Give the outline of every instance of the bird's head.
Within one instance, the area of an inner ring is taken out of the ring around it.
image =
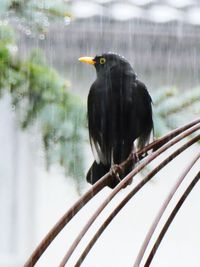
[[[125,72],[136,75],[135,74],[129,62],[122,56],[115,53],[109,52],[108,53],[104,53],[101,55],[100,56],[98,55],[94,57],[83,57],[79,58],[79,61],[86,63],[91,64],[95,66],[97,72],[97,76],[106,75],[110,75],[111,71],[116,73],[117,72]]]

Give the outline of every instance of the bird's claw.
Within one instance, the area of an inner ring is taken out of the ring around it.
[[[130,154],[132,154],[132,159],[134,163],[138,163],[140,160],[139,155],[137,151],[134,151]]]
[[[110,168],[110,172],[111,176],[117,178],[117,179],[120,183],[121,180],[119,174],[119,172],[123,171],[122,170],[121,166],[116,164],[114,165]]]

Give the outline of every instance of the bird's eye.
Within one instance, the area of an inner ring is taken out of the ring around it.
[[[105,64],[106,63],[106,59],[102,57],[101,59],[100,57],[100,64]]]

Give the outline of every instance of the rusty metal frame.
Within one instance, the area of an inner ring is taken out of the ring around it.
[[[100,206],[96,212],[84,227],[79,235],[74,242],[61,262],[60,266],[64,266],[68,259],[71,255],[79,242],[87,231],[92,223],[104,208],[117,193],[128,183],[131,178],[147,165],[154,159],[167,149],[187,136],[191,135],[193,132],[197,131],[200,127],[200,119],[198,119],[177,129],[173,131],[161,138],[153,142],[147,146],[143,149],[137,152],[137,155],[140,159],[142,155],[148,151],[153,149],[154,152],[145,159],[124,179],[120,183],[105,200]],[[70,220],[76,215],[79,210],[85,206],[87,202],[91,199],[105,186],[106,186],[111,178],[111,174],[109,172],[104,176],[83,195],[62,217],[41,242],[32,254],[23,267],[30,267],[35,265],[38,260],[51,243],[55,238],[61,231]],[[199,140],[199,135],[189,141],[183,150]],[[132,155],[127,160],[120,165],[121,169],[132,161]],[[180,148],[177,152],[177,155],[183,151]],[[166,162],[171,160],[174,158],[169,157]],[[139,190],[144,185],[140,185],[137,190]],[[102,225],[103,231],[107,225]],[[127,200],[131,196],[127,196]],[[145,183],[149,180],[147,178],[147,181],[142,183]],[[124,203],[121,208],[126,204]],[[153,170],[155,173],[157,171]],[[158,167],[158,169],[162,167]],[[135,188],[132,190],[136,190]]]
[[[105,229],[114,218],[117,214],[127,203],[145,184],[153,178],[156,173],[157,173],[173,159],[181,153],[187,148],[194,144],[197,140],[200,140],[200,135],[199,135],[188,142],[183,146],[177,150],[168,157],[163,161],[144,178],[119,204],[115,209],[104,222],[100,228],[98,230],[90,241],[78,260],[74,266],[77,267],[81,264],[93,246],[94,244],[103,232]],[[65,265],[64,260],[60,266],[60,267]]]
[[[189,194],[200,179],[200,170],[197,174],[186,189],[179,200],[169,216],[162,229],[152,248],[146,261],[144,265],[144,267],[148,267],[150,264],[152,260],[155,255],[160,244],[170,225],[178,212]]]
[[[200,156],[200,152],[199,152],[186,167],[185,169],[179,178],[178,178],[173,187],[170,191],[162,205],[150,228],[142,245],[134,264],[134,267],[135,267],[139,266],[144,256],[144,254],[153,235],[159,223],[159,222],[167,207],[170,202],[178,189],[185,178],[197,161],[199,160]]]
[[[99,215],[101,212],[111,200],[124,186],[128,184],[130,179],[133,177],[146,166],[154,159],[173,145],[200,128],[200,124],[197,125],[186,131],[182,134],[166,144],[156,151],[150,155],[140,164],[121,181],[120,183],[103,202],[87,223],[79,234],[63,259],[59,266],[62,267],[66,264],[69,258],[72,254],[76,247],[87,231],[94,221]],[[178,149],[162,162],[148,175],[129,193],[127,197],[122,204],[120,203],[113,213],[111,213],[105,225],[103,223],[101,230],[101,234],[105,229],[106,227],[121,209],[125,205],[146,183],[148,181],[163,167],[179,154],[187,148],[199,140],[200,140],[200,134],[189,141],[184,145]],[[87,254],[85,252],[78,261],[75,265],[77,267],[82,263],[83,259]],[[95,242],[100,237],[100,232],[97,232],[94,237]],[[91,248],[91,244],[86,248],[87,252],[88,253]],[[94,244],[92,238],[90,242]]]

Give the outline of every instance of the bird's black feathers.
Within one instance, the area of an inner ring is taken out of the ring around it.
[[[139,148],[144,147],[148,142],[153,126],[151,100],[150,96],[145,85],[137,79],[136,75],[127,60],[120,56],[112,53],[108,53],[94,58],[96,71],[97,71],[97,78],[91,87],[88,97],[88,124],[90,141],[95,159],[95,160],[87,174],[87,181],[93,184],[102,177],[105,173],[109,171],[113,164],[118,164],[124,161],[129,155],[133,148],[134,142],[137,138]],[[129,166],[120,177],[122,180],[128,172],[132,170]],[[118,184],[117,180],[113,180],[109,186],[113,188]]]

